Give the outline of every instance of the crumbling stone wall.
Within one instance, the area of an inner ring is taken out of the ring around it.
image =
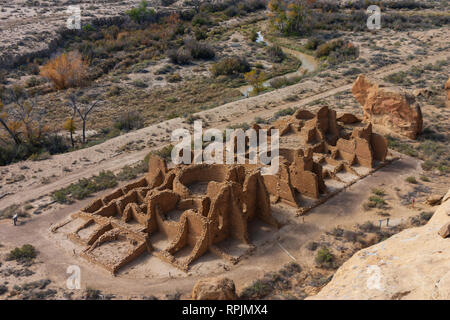
[[[146,251],[182,270],[187,271],[191,263],[208,251],[233,263],[238,260],[221,249],[220,243],[231,238],[250,245],[249,225],[254,219],[258,219],[276,228],[278,224],[271,214],[271,203],[282,201],[292,206],[306,209],[305,198],[313,199],[317,203],[325,202],[329,193],[325,180],[330,179],[346,184],[346,173],[360,178],[359,167],[371,169],[377,166],[377,162],[385,162],[387,153],[387,142],[385,138],[373,132],[371,124],[361,125],[356,117],[340,116],[341,123],[354,126],[352,131],[346,130],[340,125],[335,111],[324,106],[315,114],[306,110],[298,110],[293,116],[281,119],[266,128],[280,130],[279,169],[275,175],[260,175],[261,164],[226,165],[222,164],[204,164],[182,165],[170,168],[164,159],[152,155],[149,160],[149,172],[142,178],[112,192],[108,195],[94,201],[86,207],[52,229],[53,233],[76,220],[75,228],[66,236],[73,242],[84,247],[82,257],[114,273]],[[254,124],[253,129],[260,130],[261,126]]]
[[[150,165],[148,174],[144,178],[116,190],[104,197],[94,201],[80,212],[73,214],[70,219],[54,227],[53,232],[76,219],[82,219],[80,225],[72,232],[67,235],[69,239],[85,248],[81,256],[113,273],[146,251],[186,272],[190,264],[208,251],[234,263],[236,259],[230,256],[216,245],[231,237],[249,245],[251,238],[248,229],[249,223],[257,218],[277,228],[279,223],[271,216],[269,195],[259,170],[238,165],[199,165],[179,166],[169,170],[166,161],[153,155],[149,161]],[[156,249],[152,244],[154,236],[159,234],[168,241],[164,249]],[[89,236],[82,239],[77,233],[90,225],[93,231]],[[114,252],[115,247],[128,249],[123,252]],[[177,254],[182,250],[189,253],[177,258]],[[206,188],[195,189],[200,185],[206,184]]]
[[[323,195],[327,194],[328,190],[324,182],[324,178],[338,179],[337,173],[343,171],[360,176],[351,166],[360,166],[372,169],[379,162],[385,162],[387,154],[387,140],[382,136],[372,132],[372,127],[370,123],[365,126],[354,128],[351,135],[339,125],[335,111],[323,106],[315,114],[309,111],[301,109],[297,110],[293,116],[281,119],[266,128],[270,129],[278,129],[281,137],[281,146],[279,151],[280,159],[280,169],[276,176],[264,176],[264,181],[271,196],[272,202],[282,201],[290,205],[299,206],[297,199],[299,194],[311,198],[318,199]],[[361,121],[352,115],[344,115],[339,118],[343,124],[354,124]],[[297,141],[296,146],[283,147],[283,137],[287,137],[289,141]],[[322,164],[331,164],[334,169],[323,169]]]

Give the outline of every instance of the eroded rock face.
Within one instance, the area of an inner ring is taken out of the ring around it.
[[[194,286],[192,294],[192,298],[196,300],[236,300],[237,298],[234,282],[227,278],[206,278],[198,281]]]
[[[333,277],[332,281],[325,286],[318,294],[310,299],[442,299],[450,299],[450,237],[450,190],[442,201],[442,205],[438,208],[429,222],[424,226],[405,230],[386,240],[358,252],[340,267]]]
[[[415,98],[411,95],[404,93],[399,90],[388,89],[380,88],[378,84],[368,79],[361,74],[353,85],[352,92],[355,98],[363,106],[364,117],[363,121],[370,122],[387,127],[391,130],[402,135],[406,136],[411,139],[416,139],[417,135],[422,132],[423,124],[422,113],[419,105],[415,103]]]

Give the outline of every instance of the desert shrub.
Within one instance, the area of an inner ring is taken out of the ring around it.
[[[302,77],[300,76],[295,76],[293,77],[278,77],[271,80],[270,79],[270,84],[273,88],[277,89],[295,84],[301,81]]]
[[[49,152],[44,152],[40,153],[36,153],[31,155],[28,160],[35,161],[41,161],[46,160],[51,158],[51,156]]]
[[[84,299],[89,300],[97,300],[101,299],[101,291],[96,289],[90,288],[92,287],[87,287],[85,291],[84,298]]]
[[[197,40],[191,39],[186,39],[184,42],[184,46],[190,53],[193,59],[205,59],[207,60],[212,59],[215,57],[215,52],[213,48],[208,44],[199,42]]]
[[[177,73],[170,75],[166,76],[166,80],[169,82],[174,83],[174,82],[178,82],[182,81],[182,78],[180,74],[178,73]]]
[[[251,30],[250,35],[250,39],[253,43],[254,42],[258,39],[258,35],[257,31],[253,29],[254,30]]]
[[[140,175],[148,171],[148,162],[142,161],[137,164],[133,166],[126,166],[122,168],[120,172],[116,175],[118,180],[121,181],[126,181],[131,180],[136,178]]]
[[[82,57],[78,51],[70,51],[72,52],[62,54],[52,59],[41,68],[40,74],[44,77],[50,79],[57,89],[65,89],[83,85],[87,77],[88,63]]]
[[[401,72],[394,73],[384,77],[384,80],[391,83],[403,85],[408,85],[412,84],[412,83],[409,78],[407,73],[403,71],[399,71]]]
[[[305,48],[309,50],[316,50],[319,45],[323,44],[323,40],[322,40],[318,38],[309,38],[305,45]]]
[[[202,13],[198,13],[200,14],[195,15],[192,20],[192,25],[195,26],[208,26],[212,25],[212,22],[207,14]]]
[[[267,53],[269,57],[269,58],[272,62],[279,63],[283,61],[286,57],[281,47],[277,45],[275,45],[267,47]]]
[[[429,221],[433,215],[435,213],[431,212],[421,212],[419,215],[421,219],[425,221]]]
[[[407,181],[407,182],[412,184],[416,184],[418,183],[415,177],[411,176],[407,177],[405,181]]]
[[[214,76],[226,75],[241,74],[245,73],[250,71],[250,65],[247,60],[243,57],[227,57],[222,59],[218,62],[212,65],[211,70]]]
[[[118,117],[114,124],[114,127],[121,131],[130,132],[128,131],[139,129],[145,126],[141,116],[137,112],[133,111],[127,111],[129,112],[125,112]]]
[[[142,0],[138,6],[127,11],[126,13],[133,21],[137,23],[141,23],[150,21],[154,21],[156,17],[156,12],[152,9],[148,9],[148,3],[146,0]]]
[[[379,230],[379,228],[374,225],[371,221],[367,221],[361,225],[359,225],[359,229],[362,231],[367,232],[373,232]]]
[[[272,121],[274,121],[281,117],[287,116],[289,115],[293,115],[297,109],[290,107],[288,108],[287,108],[280,110],[276,112],[275,113],[272,119]]]
[[[349,230],[345,230],[343,234],[343,236],[346,241],[355,242],[357,239],[357,233]]]
[[[28,244],[24,244],[21,248],[17,248],[17,247],[11,251],[9,253],[6,258],[6,260],[10,261],[11,260],[15,260],[21,262],[23,262],[30,261],[36,257],[37,253],[35,249],[32,245]]]
[[[226,9],[225,8],[224,14],[229,17],[234,17],[239,15],[240,13],[239,9],[235,6],[233,5],[231,6]]]
[[[388,141],[388,147],[397,151],[408,155],[413,157],[417,157],[418,155],[417,149],[416,151],[413,146],[408,143],[404,142],[403,142],[399,139],[389,135],[386,136],[386,137]]]
[[[384,199],[379,196],[374,195],[369,197],[369,203],[371,203],[370,207],[383,208],[387,205],[387,203]]]
[[[0,210],[0,219],[8,219],[12,218],[15,214],[18,214],[19,217],[26,217],[29,215],[21,209],[19,205],[15,204],[14,204],[10,206],[9,206],[2,210]]]
[[[328,42],[327,42],[318,46],[315,52],[315,56],[318,58],[326,58],[330,64],[336,64],[340,62],[351,60],[357,58],[359,55],[359,48],[352,43],[347,41],[341,40],[333,40]]]
[[[193,58],[190,51],[184,48],[180,48],[177,50],[173,49],[169,50],[167,54],[172,63],[183,65],[188,64],[192,61]]]
[[[136,79],[138,80],[133,81],[133,83],[132,83],[135,87],[140,88],[147,88],[148,86],[149,85],[142,80]]]
[[[306,244],[306,248],[311,251],[315,251],[318,247],[318,243],[313,241],[311,241]]]
[[[374,188],[370,191],[373,191],[371,192],[377,196],[381,197],[385,195],[385,191],[382,189]]]
[[[111,188],[116,187],[118,183],[117,178],[111,171],[101,171],[99,175],[89,178],[85,178],[81,179],[76,183],[74,183],[67,187],[59,190],[52,193],[52,198],[56,201],[60,203],[69,203],[72,201],[71,198],[79,200],[85,199],[94,193]]]
[[[171,160],[171,154],[174,147],[173,145],[168,145],[170,146],[166,146],[161,149],[154,152],[154,154],[169,161]]]
[[[331,267],[333,266],[334,256],[331,252],[327,247],[323,247],[318,250],[318,251],[315,258],[315,262],[321,267]]]
[[[343,229],[339,227],[336,227],[329,233],[335,237],[342,237],[344,235],[344,231]]]

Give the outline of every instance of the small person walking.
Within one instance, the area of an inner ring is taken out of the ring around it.
[[[17,224],[18,216],[17,212],[13,217],[13,222],[15,227]]]

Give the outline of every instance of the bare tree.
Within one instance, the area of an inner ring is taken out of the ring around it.
[[[81,104],[77,102],[77,98],[76,94],[72,93],[68,95],[68,103],[69,105],[72,109],[75,115],[77,113],[82,121],[82,143],[85,144],[86,142],[86,125],[88,116],[91,111],[98,105],[99,101],[97,100],[90,104]]]
[[[8,109],[0,102],[0,123],[14,141],[17,146],[23,142],[19,134],[23,133],[25,134],[25,138],[29,143],[33,143],[40,139],[44,131],[44,126],[43,121],[46,114],[45,108],[39,109],[36,95],[31,99],[23,88],[17,86],[7,90],[7,100],[12,104]]]

